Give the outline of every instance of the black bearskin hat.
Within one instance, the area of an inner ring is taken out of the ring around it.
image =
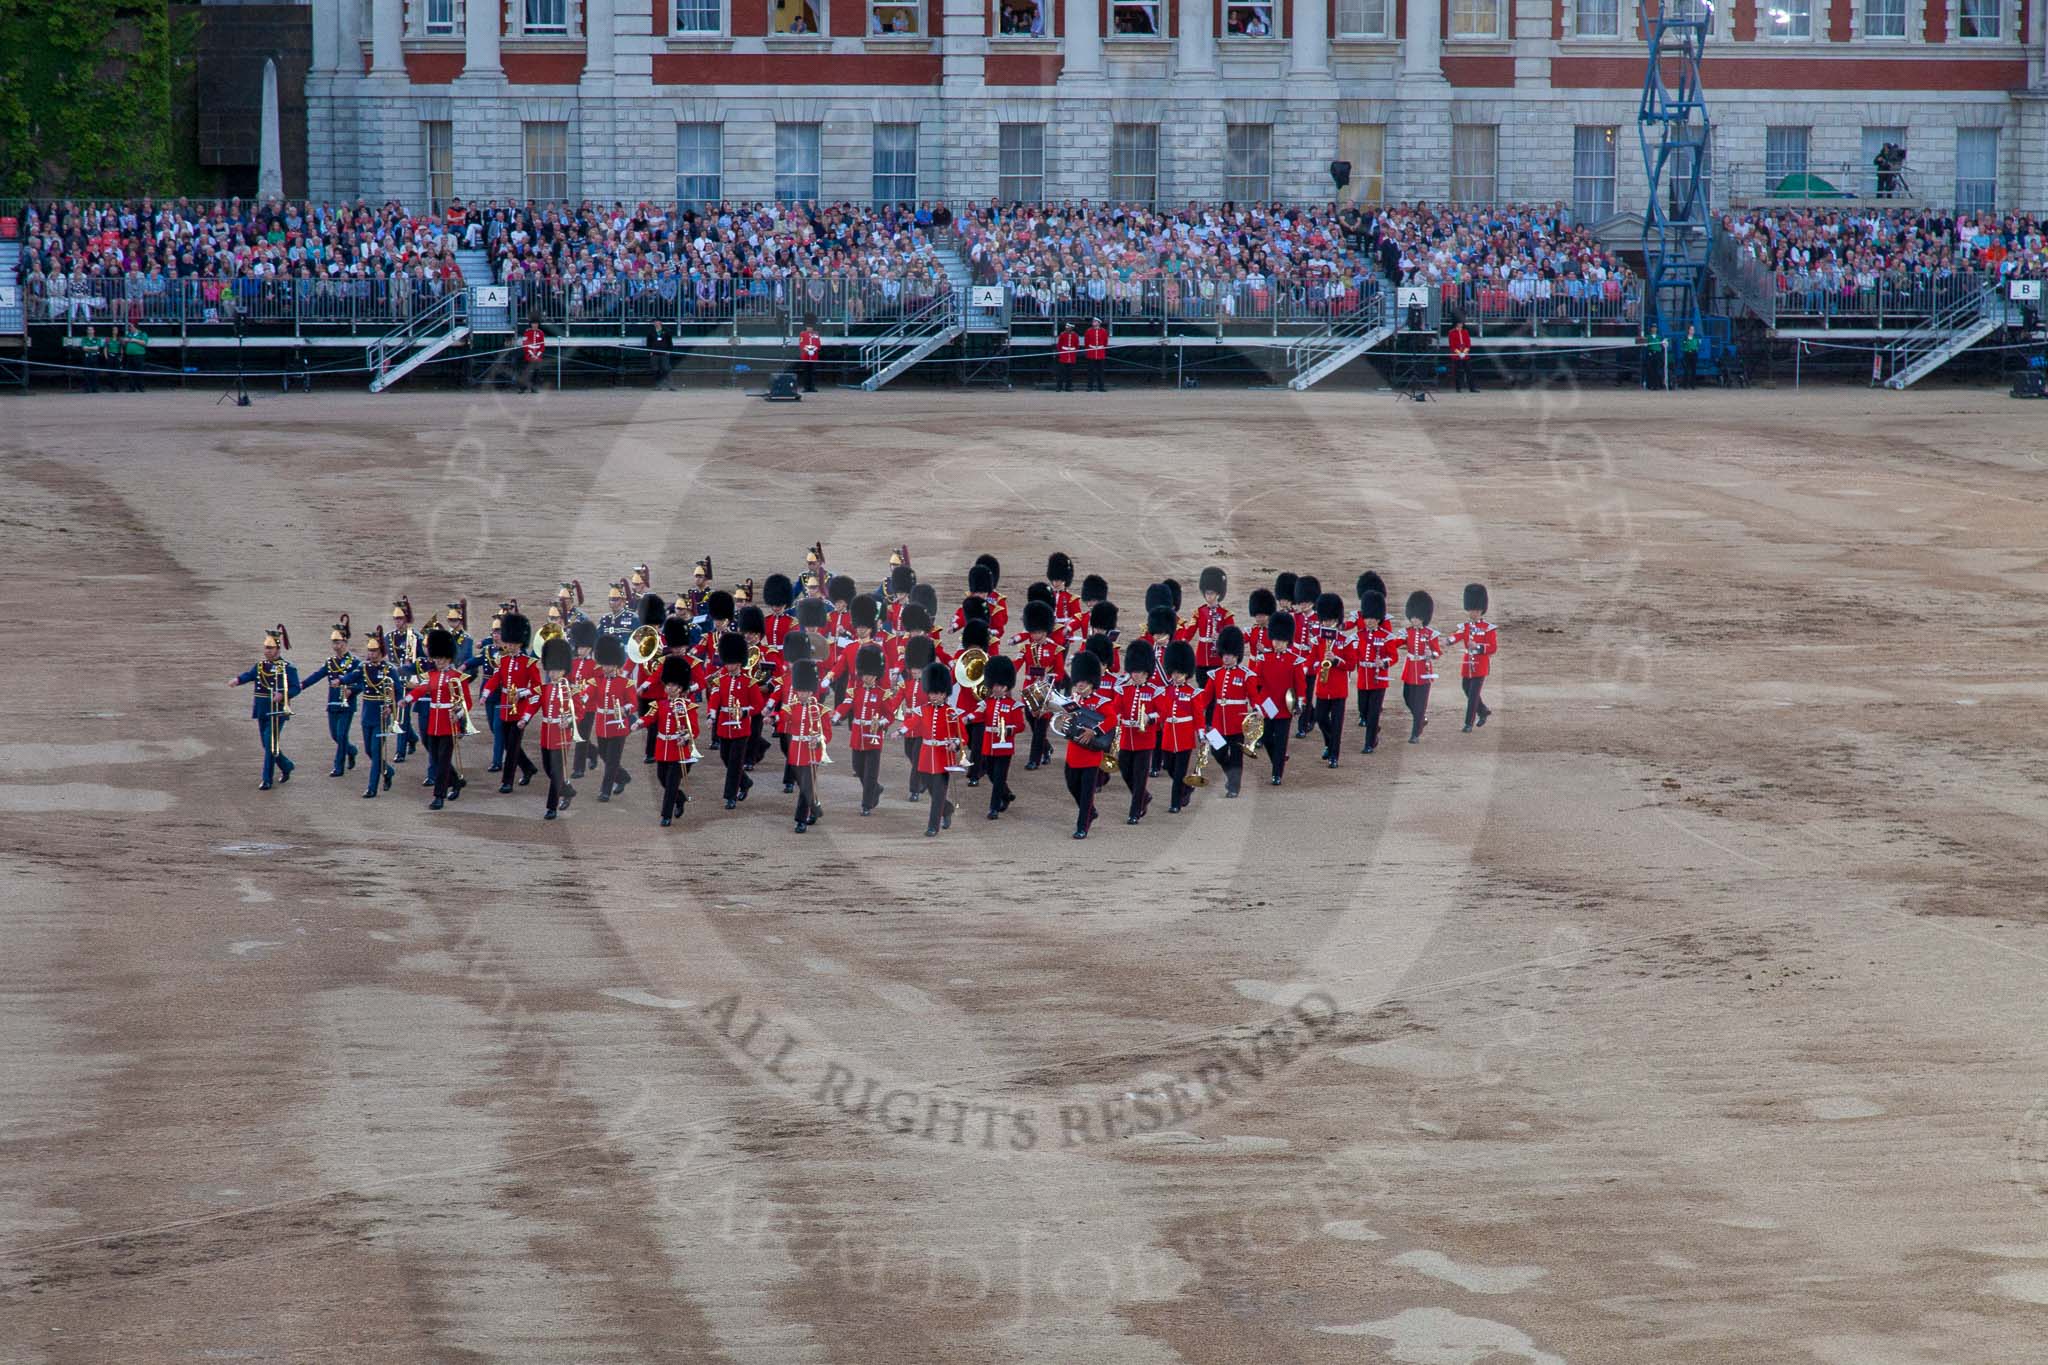
[[[857,628],[873,629],[879,620],[879,603],[874,597],[867,595],[860,595],[851,599],[848,608],[852,626]]]
[[[1360,597],[1359,614],[1367,620],[1384,620],[1387,612],[1383,593],[1369,590]]]
[[[456,645],[454,635],[445,629],[437,628],[426,632],[425,648],[429,658],[438,661],[452,661],[456,655]]]
[[[968,576],[968,588],[970,593],[980,594],[993,592],[995,588],[995,573],[985,565],[978,562],[970,568]]]
[[[750,604],[740,608],[736,615],[736,625],[741,634],[765,634],[765,613],[761,607]]]
[[[545,671],[555,673],[566,673],[572,664],[573,647],[567,638],[556,637],[550,639],[543,644],[541,658],[542,667]]]
[[[961,648],[988,651],[990,643],[990,632],[987,622],[980,620],[970,619],[964,625],[961,632]]]
[[[595,623],[586,619],[573,621],[568,630],[568,641],[574,649],[592,649],[598,641],[599,631]]]
[[[1107,601],[1099,601],[1090,609],[1089,624],[1091,631],[1105,633],[1116,631],[1118,623],[1118,610],[1115,604]]]
[[[1123,655],[1123,666],[1125,671],[1135,677],[1149,676],[1154,670],[1157,662],[1157,656],[1151,642],[1139,638],[1126,646]]]
[[[903,657],[906,670],[921,670],[933,662],[936,650],[936,643],[927,634],[917,634],[906,641]]]
[[[917,583],[915,572],[907,565],[897,565],[891,569],[888,579],[888,591],[899,596],[909,593]]]
[[[1026,632],[1049,632],[1055,627],[1056,617],[1052,604],[1048,602],[1034,600],[1026,603],[1023,612],[1023,625]]]
[[[989,659],[985,667],[984,680],[987,685],[993,687],[1014,687],[1017,675],[1015,661],[1005,656],[997,656]]]
[[[1271,616],[1276,609],[1277,605],[1274,594],[1270,589],[1258,588],[1249,595],[1247,611],[1249,616]]]
[[[689,660],[681,656],[669,656],[663,660],[660,672],[660,682],[665,686],[675,686],[687,689],[691,682],[692,672]]]
[[[617,667],[626,663],[625,645],[616,636],[604,635],[598,641],[595,648],[595,661],[602,667]]]
[[[642,625],[659,625],[667,616],[667,605],[663,598],[649,591],[641,596],[638,606],[639,620]]]
[[[1042,601],[1049,604],[1055,601],[1053,591],[1049,584],[1043,581],[1035,581],[1027,587],[1025,598],[1026,602]]]
[[[799,625],[806,630],[822,630],[827,624],[832,611],[828,600],[814,597],[807,597],[797,602],[794,614]]]
[[[816,652],[815,637],[802,632],[792,633],[785,641],[782,650],[785,659],[792,662],[799,660],[814,658]]]
[[[776,573],[767,576],[762,585],[762,599],[764,607],[772,609],[788,607],[794,599],[794,591],[791,579],[785,574]]]
[[[1274,613],[1268,624],[1269,638],[1276,643],[1291,643],[1295,637],[1295,619],[1292,614],[1284,611]]]
[[[922,674],[922,690],[928,694],[949,695],[954,685],[953,673],[946,665],[934,662],[925,667]]]
[[[1485,612],[1488,606],[1488,594],[1485,585],[1472,582],[1464,587],[1463,604],[1465,610]]]
[[[916,602],[906,603],[899,616],[899,628],[906,634],[919,635],[928,632],[931,628],[931,615],[926,607]]]
[[[1384,595],[1386,590],[1384,582],[1379,574],[1368,570],[1359,575],[1356,584],[1356,593],[1362,600],[1368,592]]]
[[[1104,668],[1099,658],[1094,654],[1084,650],[1073,658],[1068,665],[1068,675],[1070,682],[1100,685]]]
[[[1338,594],[1325,592],[1318,595],[1315,604],[1315,612],[1318,620],[1325,622],[1340,622],[1343,615],[1343,602]]]
[[[1170,675],[1185,675],[1192,676],[1196,670],[1195,654],[1192,645],[1186,641],[1173,641],[1167,645],[1164,655],[1164,671]]]
[[[818,667],[815,661],[807,658],[798,660],[793,664],[791,674],[792,690],[797,693],[815,693],[819,687],[819,676]]]
[[[1321,595],[1321,587],[1318,577],[1304,574],[1296,577],[1294,594],[1292,600],[1296,604],[1311,604]]]
[[[1232,657],[1241,661],[1245,655],[1245,643],[1243,631],[1235,625],[1222,628],[1218,633],[1215,647],[1219,655]]]
[[[976,566],[986,567],[990,576],[990,590],[992,591],[999,582],[1000,578],[1000,564],[997,558],[991,554],[984,553],[978,556],[975,562]]]
[[[1060,584],[1071,584],[1073,580],[1074,565],[1069,555],[1064,552],[1053,552],[1048,557],[1045,573],[1046,579],[1050,582]]]
[[[1106,579],[1099,575],[1091,574],[1084,577],[1078,596],[1083,602],[1092,603],[1108,600],[1109,590]]]
[[[515,612],[504,615],[501,619],[499,630],[500,637],[504,644],[517,648],[522,648],[530,644],[532,639],[532,627],[529,618],[522,613]]]
[[[987,598],[969,597],[962,600],[960,611],[963,623],[979,620],[985,622],[991,618],[991,609]]]
[[[1209,566],[1202,570],[1199,579],[1199,590],[1205,594],[1213,592],[1220,597],[1227,591],[1227,577],[1223,569],[1217,566]]]
[[[661,638],[664,645],[673,648],[681,648],[690,644],[691,627],[689,621],[681,617],[670,617],[661,626]]]
[[[850,603],[858,591],[856,581],[849,575],[834,575],[827,581],[825,597],[831,602],[843,604]]]
[[[857,651],[855,659],[855,671],[860,676],[870,678],[878,678],[884,673],[885,661],[884,651],[879,645],[872,643],[862,645]]]
[[[1282,572],[1276,575],[1272,590],[1276,601],[1286,603],[1294,602],[1297,575],[1291,572]]]
[[[1177,612],[1181,604],[1182,598],[1182,589],[1177,579],[1167,577],[1161,585],[1167,589],[1169,603]]]
[[[726,590],[715,590],[707,594],[704,603],[705,615],[714,622],[726,622],[732,620],[736,605],[733,594]]]
[[[717,651],[720,663],[726,665],[735,665],[744,664],[748,656],[749,646],[741,634],[726,631],[718,636]]]
[[[909,594],[910,602],[922,606],[928,615],[928,619],[937,615],[938,603],[936,588],[931,583],[919,583],[914,585]]]
[[[1408,618],[1419,619],[1427,626],[1433,617],[1433,600],[1428,592],[1418,590],[1410,594],[1407,600],[1405,614]]]
[[[1148,613],[1162,606],[1171,607],[1173,603],[1172,591],[1164,582],[1151,584],[1146,590],[1144,604]]]
[[[1084,645],[1084,651],[1096,659],[1101,668],[1114,671],[1118,657],[1115,648],[1108,636],[1099,633],[1089,636]]]
[[[1170,605],[1154,606],[1147,614],[1146,623],[1146,634],[1151,635],[1170,635],[1176,630],[1178,623],[1178,616]]]

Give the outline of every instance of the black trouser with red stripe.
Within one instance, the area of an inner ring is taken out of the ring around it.
[[[564,777],[565,750],[542,747],[542,768],[548,778],[547,809],[556,812],[562,802],[574,794],[574,789]]]
[[[862,784],[862,811],[871,810],[878,806],[883,794],[883,787],[879,774],[880,749],[865,750],[855,749],[852,753],[852,765],[854,774]]]
[[[1242,734],[1226,735],[1223,749],[1218,752],[1217,762],[1226,777],[1226,792],[1234,794],[1240,790],[1244,759]]]
[[[752,742],[748,737],[734,738],[719,738],[718,745],[725,772],[723,799],[728,802],[736,801],[743,790],[751,787],[752,783],[743,770],[745,759]]]
[[[657,774],[662,792],[661,818],[667,819],[681,815],[687,799],[681,788],[683,765],[680,761],[657,760]]]
[[[1291,717],[1282,716],[1273,718],[1264,730],[1261,744],[1266,749],[1271,765],[1273,779],[1278,781],[1284,774],[1290,740],[1290,728],[1293,722]]]
[[[525,726],[508,720],[501,722],[501,731],[505,752],[502,771],[504,783],[510,785],[515,768],[529,781],[537,770],[533,760],[524,752],[523,737]]]
[[[1426,723],[1426,713],[1430,683],[1404,683],[1402,688],[1405,705],[1411,714],[1411,741],[1418,738]]]
[[[426,749],[434,777],[434,800],[443,801],[451,787],[455,786],[458,779],[453,765],[454,739],[453,735],[438,735],[428,734],[426,741]]]
[[[1359,718],[1365,732],[1365,746],[1368,750],[1377,746],[1381,716],[1386,693],[1385,688],[1361,688],[1357,694]]]
[[[1050,715],[1030,718],[1030,751],[1026,762],[1043,766],[1052,760],[1052,748],[1049,736]]]
[[[816,766],[807,764],[794,766],[794,779],[797,790],[797,802],[793,819],[799,824],[807,824],[816,820],[818,813],[815,791]]]
[[[1086,832],[1097,817],[1094,800],[1101,772],[1099,767],[1067,766],[1066,771],[1066,781],[1069,792],[1077,807],[1077,832]]]
[[[921,774],[921,779],[930,798],[931,807],[928,817],[927,834],[937,834],[951,812],[951,804],[946,797],[952,773],[947,772]]]
[[[1490,715],[1490,708],[1486,707],[1481,700],[1481,692],[1485,679],[1484,675],[1460,679],[1467,700],[1464,724],[1468,727],[1472,726],[1476,718],[1483,718]]]
[[[1315,721],[1325,741],[1327,759],[1334,762],[1339,756],[1337,750],[1341,741],[1345,718],[1345,710],[1342,697],[1317,699],[1315,703]]]
[[[1194,789],[1186,783],[1194,755],[1194,750],[1166,751],[1164,757],[1165,770],[1171,777],[1171,807],[1182,808],[1191,802]]]
[[[1156,749],[1123,749],[1119,750],[1119,771],[1130,792],[1129,817],[1134,820],[1142,817],[1149,802],[1149,779],[1157,753]]]
[[[1015,797],[1007,782],[1008,773],[1014,759],[1014,752],[987,755],[980,759],[992,787],[989,808],[991,814],[999,814],[1011,804]]]
[[[904,751],[906,760],[909,766],[909,797],[914,800],[928,786],[927,775],[922,773],[916,764],[922,747],[922,741],[918,736],[912,735],[904,737]]]

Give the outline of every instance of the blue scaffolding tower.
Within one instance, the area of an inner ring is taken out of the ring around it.
[[[1646,276],[1644,318],[1645,334],[1680,335],[1689,323],[1708,335],[1702,316],[1713,227],[1711,207],[1711,124],[1705,104],[1700,65],[1715,13],[1710,0],[1645,0],[1643,19],[1649,52],[1639,116],[1639,132],[1647,173],[1647,197],[1642,231]]]

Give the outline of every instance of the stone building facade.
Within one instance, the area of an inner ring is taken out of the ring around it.
[[[1329,199],[1331,160],[1352,163],[1351,198],[1569,201],[1585,216],[1640,208],[1645,178],[1635,119],[1645,65],[1640,13],[1628,0],[316,0],[308,97],[309,182],[314,197],[430,198],[910,198]],[[2039,0],[1777,0],[1723,0],[1705,68],[1720,196],[1754,196],[1800,172],[1869,193],[1876,146],[1903,143],[1911,198],[1943,206],[2047,207],[2048,102]]]

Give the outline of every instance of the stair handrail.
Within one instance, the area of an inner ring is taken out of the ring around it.
[[[420,334],[431,329],[451,330],[467,317],[467,289],[462,289],[448,294],[430,308],[414,316],[377,339],[366,348],[366,356],[373,378],[381,375],[394,354],[409,348],[424,339]]]
[[[1983,319],[1999,297],[2000,281],[1994,278],[1976,292],[1960,297],[1896,339],[1889,348],[1892,373],[1894,377],[1928,354],[1938,349],[1958,332]]]
[[[896,327],[863,345],[861,356],[862,367],[872,374],[885,366],[884,356],[889,352],[913,347],[936,331],[950,325],[956,300],[954,287],[941,291],[922,307],[900,320]]]

